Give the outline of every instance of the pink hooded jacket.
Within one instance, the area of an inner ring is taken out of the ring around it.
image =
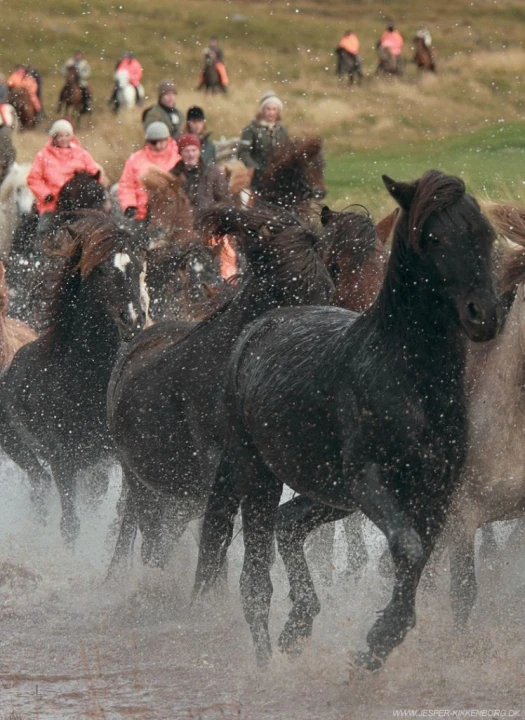
[[[53,145],[53,138],[49,138],[46,144],[36,155],[27,178],[27,183],[37,200],[37,210],[39,214],[55,211],[59,193],[63,186],[78,172],[84,171],[93,175],[101,170],[88,151],[84,149],[76,138],[72,139],[69,147],[61,148]],[[45,197],[52,195],[52,200],[45,202]]]
[[[155,166],[167,172],[172,169],[181,158],[176,141],[169,137],[167,148],[159,153],[154,150],[147,144],[140,150],[132,154],[125,163],[118,185],[118,197],[121,208],[124,212],[128,207],[137,207],[136,220],[142,220],[147,217],[148,203],[148,196],[147,191],[141,181],[142,177],[146,175],[149,168]]]

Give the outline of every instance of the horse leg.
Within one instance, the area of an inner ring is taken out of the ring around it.
[[[241,498],[236,489],[232,466],[227,455],[223,452],[209,497],[202,529],[197,568],[192,598],[208,592],[216,584],[217,580],[226,579],[226,561],[227,551],[231,543],[235,519],[240,503]]]
[[[335,523],[329,523],[320,527],[308,538],[308,542],[306,548],[306,553],[311,564],[318,568],[320,578],[324,586],[328,587],[333,584],[333,562],[335,531]]]
[[[379,466],[374,463],[368,463],[351,485],[351,496],[366,514],[386,536],[393,559],[395,570],[395,577],[393,593],[389,603],[367,635],[368,651],[359,653],[356,661],[370,670],[379,669],[392,650],[401,643],[409,629],[415,625],[415,600],[417,587],[422,570],[430,554],[435,538],[425,536],[425,545],[412,523],[400,509],[395,498],[385,485]],[[350,480],[352,464],[343,462],[344,476]],[[350,453],[346,447],[343,451],[345,456],[351,458],[353,453],[349,443]],[[444,473],[452,472],[447,468]]]
[[[133,486],[130,482],[131,471],[122,466],[122,489],[117,508],[117,512],[121,519],[119,533],[111,561],[107,572],[106,579],[110,579],[114,577],[124,561],[131,557],[138,526],[136,515],[136,504],[138,499]]]
[[[58,489],[62,508],[62,515],[60,523],[61,534],[64,541],[70,550],[74,550],[74,544],[80,532],[80,522],[75,510],[75,504],[77,480],[76,474],[78,469],[69,464],[60,464],[54,461],[51,465],[52,473]]]
[[[354,576],[359,575],[368,562],[369,556],[363,534],[364,522],[364,517],[362,513],[356,513],[343,520],[343,525],[345,532],[347,544],[347,568],[346,572],[347,576]]]
[[[270,576],[270,570],[273,552],[273,531],[275,518],[282,490],[282,485],[256,455],[255,450],[244,476],[251,480],[248,493],[243,496],[242,505],[243,531],[245,552],[240,584],[244,616],[250,628],[255,648],[258,667],[264,667],[268,664],[271,654],[271,646],[268,628],[268,618],[273,587]]]
[[[498,547],[495,536],[493,524],[491,523],[487,523],[480,528],[480,532],[482,537],[481,544],[479,550],[480,557],[484,560],[488,560],[493,557]]]
[[[449,549],[450,559],[450,574],[451,604],[456,629],[461,630],[465,628],[477,597],[477,586],[475,570],[475,536],[476,528],[458,518],[458,522],[450,539],[452,544]]]
[[[52,479],[49,473],[43,468],[35,454],[27,447],[5,419],[2,412],[0,416],[0,446],[9,457],[27,474],[31,489],[30,497],[32,505],[35,509],[37,517],[41,522],[45,523],[47,519],[47,501],[52,483]]]
[[[304,552],[304,543],[308,534],[322,525],[345,517],[349,514],[349,510],[341,510],[316,502],[305,496],[299,496],[278,507],[275,527],[279,551],[284,563],[290,585],[290,597],[292,601],[292,607],[284,628],[279,638],[278,644],[281,651],[296,654],[301,651],[303,643],[311,636],[314,618],[320,611],[320,604],[306,560]]]

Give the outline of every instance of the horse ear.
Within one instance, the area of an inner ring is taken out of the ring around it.
[[[322,226],[326,226],[330,221],[332,218],[334,213],[333,213],[327,205],[324,205],[321,210],[320,217],[321,222]]]
[[[383,181],[389,193],[396,201],[402,209],[407,210],[410,208],[416,189],[414,184],[402,182],[397,182],[386,175],[382,175]]]

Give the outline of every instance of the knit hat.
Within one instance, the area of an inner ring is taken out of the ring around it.
[[[180,136],[177,141],[178,147],[180,152],[185,148],[191,146],[195,146],[201,149],[201,143],[198,137],[195,134],[187,133]]]
[[[66,133],[70,135],[74,135],[74,131],[72,125],[68,120],[64,119],[59,119],[54,122],[50,129],[48,135],[53,136],[59,133]]]
[[[194,120],[205,120],[206,118],[203,109],[197,106],[193,106],[188,109],[186,119],[187,121]]]
[[[159,100],[164,94],[171,92],[178,93],[175,85],[171,80],[165,80],[160,82],[157,89],[158,93]]]
[[[145,131],[145,137],[146,141],[152,141],[168,139],[170,136],[169,130],[167,126],[164,122],[159,121],[155,121],[148,125]]]
[[[283,108],[283,104],[282,102],[273,91],[268,91],[264,93],[261,99],[259,109],[262,110],[264,106],[270,102],[276,104],[282,113]]]

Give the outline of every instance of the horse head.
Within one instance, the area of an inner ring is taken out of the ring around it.
[[[393,246],[400,258],[399,274],[417,265],[421,292],[431,294],[435,318],[451,313],[470,339],[476,341],[491,339],[498,328],[500,308],[496,300],[492,270],[492,251],[495,232],[474,198],[466,193],[463,180],[431,169],[418,180],[411,183],[396,182],[384,175],[383,180],[389,192],[399,205],[402,211],[395,228]]]
[[[141,179],[148,192],[148,206],[150,219],[149,226],[149,233],[152,240],[152,247],[158,247],[164,245],[186,246],[194,240],[195,233],[194,229],[193,210],[189,199],[183,188],[184,177],[182,175],[176,176],[153,167]]]
[[[49,335],[50,341],[57,337],[78,333],[78,327],[89,326],[92,332],[101,333],[103,327],[114,325],[122,341],[127,341],[146,324],[146,310],[144,292],[145,261],[143,255],[132,250],[133,244],[131,234],[121,229],[102,212],[86,211],[84,215],[71,224],[61,228],[57,237],[57,249],[53,254],[64,260],[49,292],[47,325],[55,330]]]

